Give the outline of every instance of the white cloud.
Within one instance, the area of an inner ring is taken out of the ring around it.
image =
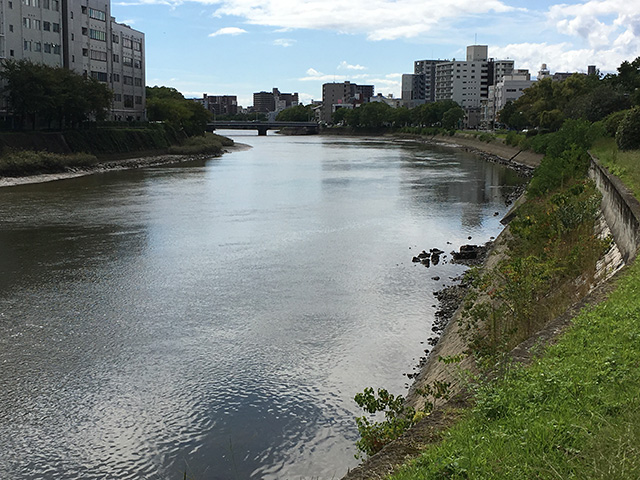
[[[222,35],[229,35],[236,36],[241,34],[248,33],[246,30],[236,27],[224,27],[210,34],[209,33],[209,37],[214,37]]]
[[[359,65],[353,65],[349,64],[345,61],[342,61],[338,67],[337,66],[338,69],[357,70],[366,70],[366,67]]]
[[[121,2],[121,5],[161,4],[175,7],[188,1],[216,7],[214,17],[230,16],[243,18],[248,24],[273,27],[279,32],[297,29],[329,30],[346,34],[365,34],[369,40],[391,40],[401,38],[413,38],[442,27],[443,23],[460,18],[466,18],[486,14],[498,14],[524,10],[509,6],[507,0],[486,0],[482,2],[475,0],[351,0],[347,2],[340,0],[132,0]]]
[[[277,46],[288,47],[290,47],[294,45],[296,41],[291,39],[287,39],[281,38],[283,39],[277,39],[273,41],[273,44]]]

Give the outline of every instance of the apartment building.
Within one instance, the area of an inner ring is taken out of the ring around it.
[[[449,60],[419,60],[414,62],[414,75],[423,75],[424,79],[424,93],[423,95],[426,103],[435,102],[436,80],[436,65],[440,63],[446,62]]]
[[[331,123],[333,112],[339,108],[353,108],[358,105],[369,102],[374,95],[374,85],[358,85],[349,81],[339,83],[331,83],[323,84],[322,91],[322,106],[321,120],[326,123]]]
[[[217,115],[236,115],[238,112],[238,107],[237,96],[233,95],[213,95],[203,94],[202,99],[195,99],[207,110]]]
[[[110,116],[112,120],[144,120],[146,99],[145,92],[145,41],[144,34],[124,24],[117,23],[111,15],[110,3],[97,0],[1,0],[0,5],[0,59],[25,59],[55,67],[65,67],[77,73],[92,77],[108,85],[114,94]]]
[[[484,45],[472,45],[467,47],[466,61],[459,61],[453,60],[436,64],[436,88],[435,101],[450,100],[456,101],[465,111],[467,116],[465,120],[467,127],[474,128],[478,126],[480,122],[482,100],[488,98],[489,87],[496,84],[504,76],[513,73],[514,60],[496,60],[488,58],[488,47]]]
[[[523,95],[524,91],[534,83],[528,70],[515,70],[509,75],[504,75],[496,84],[489,87],[488,95],[487,99],[482,101],[482,123],[485,128],[492,129],[497,119],[497,115],[508,102],[513,102]]]
[[[271,92],[262,91],[253,94],[253,103],[254,111],[263,113],[278,112],[293,106],[297,106],[299,102],[298,97],[298,93],[281,93],[278,88],[273,88]]]
[[[409,108],[413,108],[426,102],[426,87],[425,82],[426,76],[423,74],[402,74],[401,93],[402,105]]]

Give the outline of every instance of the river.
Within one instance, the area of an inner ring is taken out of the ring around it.
[[[323,137],[259,137],[252,133],[228,132],[235,140],[254,147],[205,161],[92,175],[68,180],[0,189],[0,479],[182,479],[186,471],[188,479],[338,479],[356,464],[355,394],[368,386],[384,387],[397,394],[405,394],[408,378],[428,345],[436,303],[433,292],[452,282],[465,268],[445,261],[427,268],[410,260],[421,250],[437,247],[447,253],[465,243],[483,243],[499,233],[505,193],[521,182],[512,171],[460,151],[376,140]]]

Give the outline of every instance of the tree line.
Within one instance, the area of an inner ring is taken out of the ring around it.
[[[582,119],[593,123],[604,119],[611,114],[640,105],[640,56],[631,62],[625,61],[618,68],[616,74],[608,74],[602,77],[598,74],[575,74],[563,81],[554,81],[550,78],[541,79],[525,90],[522,96],[515,101],[507,103],[499,113],[499,119],[507,128],[518,130],[534,128],[543,131],[558,131],[567,119]]]
[[[54,67],[25,60],[4,60],[0,72],[0,79],[4,80],[2,92],[13,117],[11,126],[18,129],[25,128],[34,130],[40,128],[74,129],[89,121],[102,121],[106,119],[111,108],[113,100],[113,93],[106,84],[88,76],[78,74],[66,68]],[[212,115],[201,104],[187,99],[173,87],[146,87],[148,121],[164,121],[176,130],[191,136],[203,134]]]
[[[111,105],[112,94],[106,85],[93,78],[79,75],[67,69],[33,63],[27,60],[4,60],[0,72],[0,77],[4,82],[3,94],[14,117],[14,127],[26,126],[35,129],[39,126],[50,128],[57,126],[61,128],[69,127],[73,128],[90,119],[105,120]]]

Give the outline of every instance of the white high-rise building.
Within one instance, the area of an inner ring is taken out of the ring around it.
[[[115,21],[110,12],[110,3],[96,0],[0,0],[0,59],[26,59],[51,66],[67,68],[77,73],[93,77],[106,84],[114,93],[111,115],[111,120],[145,120],[145,39],[143,33]]]
[[[495,60],[488,57],[488,47],[484,45],[472,45],[467,47],[466,61],[459,61],[453,60],[436,64],[436,82],[435,101],[452,100],[459,104],[466,111],[466,126],[474,128],[478,126],[480,121],[480,108],[484,100],[488,98],[489,87],[496,84],[503,76],[511,74],[514,66],[514,60]]]

